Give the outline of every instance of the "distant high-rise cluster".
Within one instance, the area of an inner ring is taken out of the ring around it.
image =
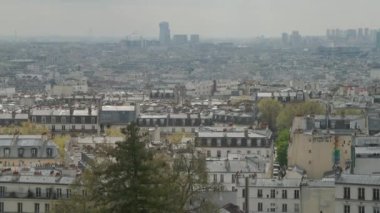
[[[169,24],[168,22],[160,22],[159,25],[159,41],[161,45],[167,45],[171,44],[176,45],[186,44],[190,42],[191,44],[198,43],[200,40],[200,36],[197,34],[191,34],[189,40],[189,36],[186,34],[175,34],[171,39]]]
[[[298,30],[294,30],[290,35],[287,33],[286,32],[282,33],[282,42],[284,45],[299,46],[301,43],[302,45],[302,37]]]
[[[368,41],[372,40],[375,36],[376,34],[376,30],[371,30],[368,28],[349,29],[343,30],[336,28],[338,29],[327,29],[326,31],[326,35],[327,39],[334,41],[349,41],[353,42],[358,41]]]

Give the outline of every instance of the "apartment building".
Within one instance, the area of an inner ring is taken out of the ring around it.
[[[0,168],[4,167],[17,166],[26,166],[35,165],[52,164],[57,163],[59,159],[59,155],[57,147],[46,135],[0,135]]]
[[[283,212],[294,213],[301,212],[301,179],[262,179],[248,178],[244,181],[240,181],[238,186],[237,193],[237,203],[241,209],[248,213],[257,213],[261,212],[265,213],[270,212]]]
[[[43,125],[53,132],[79,132],[96,133],[98,130],[98,111],[95,109],[89,108],[87,109],[35,109],[31,110],[30,114],[30,118],[31,122]]]
[[[259,157],[270,159],[273,153],[273,149],[272,132],[268,129],[255,130],[251,129],[225,128],[227,127],[205,127],[200,129],[196,134],[196,138],[195,142],[196,150],[205,154],[207,158],[226,158],[230,154],[255,155]]]
[[[312,179],[321,178],[328,174],[333,173],[335,169],[339,168],[343,170],[351,167],[351,149],[355,133],[360,132],[359,128],[360,128],[365,120],[360,118],[340,117],[329,118],[324,116],[315,116],[313,117],[297,117],[294,119],[290,137],[288,152],[288,166],[296,166],[306,171],[307,177]]]
[[[335,182],[336,186],[335,199],[336,211],[334,212],[341,213],[380,213],[380,176],[370,175],[358,175],[342,174]]]
[[[48,213],[52,211],[56,202],[61,199],[66,199],[70,198],[72,191],[70,185],[74,183],[75,177],[72,176],[72,173],[52,168],[48,169],[36,169],[25,167],[19,170],[14,168],[13,169],[3,169],[0,173],[0,212],[3,213],[9,212],[26,213]]]
[[[258,158],[254,156],[247,156],[243,157],[239,155],[235,154],[230,154],[227,158],[223,159],[208,159],[206,162],[208,173],[209,182],[214,183],[219,185],[222,191],[237,191],[236,185],[241,181],[241,177],[270,178],[270,161],[263,158]]]

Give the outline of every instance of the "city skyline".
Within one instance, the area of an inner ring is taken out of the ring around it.
[[[158,22],[165,21],[170,23],[173,34],[199,34],[204,38],[253,38],[258,36],[275,37],[280,37],[282,32],[290,32],[297,29],[302,35],[325,35],[326,29],[333,28],[351,29],[366,28],[378,29],[380,25],[376,22],[380,17],[376,10],[378,2],[367,0],[359,2],[351,0],[347,1],[338,0],[333,2],[324,0],[318,2],[295,0],[284,2],[255,0],[251,1],[241,0],[233,1],[221,0],[223,1],[210,0],[205,2],[201,1],[190,1],[186,0],[181,2],[170,0],[153,1],[149,0],[141,1],[102,0],[92,1],[85,0],[75,1],[54,0],[47,2],[43,0],[32,0],[27,2],[19,0],[13,1],[3,0],[0,10],[0,36],[93,36],[122,37],[130,35],[157,38]]]

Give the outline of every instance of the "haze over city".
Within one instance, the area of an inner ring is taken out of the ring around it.
[[[324,35],[327,28],[357,28],[362,27],[379,28],[380,14],[378,10],[380,2],[375,0],[318,0],[223,0],[138,0],[27,0],[2,0],[0,4],[0,36],[9,36],[101,36],[122,37],[133,34],[137,36],[152,37],[157,37],[157,22],[162,21],[169,21],[173,30],[178,33],[189,33],[196,32],[204,37],[221,38],[253,38],[261,35],[278,37],[283,32],[298,30],[304,35]]]

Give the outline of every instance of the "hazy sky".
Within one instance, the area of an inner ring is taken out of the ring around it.
[[[204,37],[255,37],[260,35],[271,36],[278,36],[283,32],[296,29],[305,35],[319,35],[324,34],[327,28],[356,28],[361,27],[380,28],[380,0],[0,0],[0,35],[9,36],[14,35],[16,31],[18,36],[58,35],[63,36],[85,36],[89,35],[100,36],[125,36],[133,33],[137,35],[154,37],[158,37],[158,22],[165,20],[169,22],[172,33],[197,33]]]

